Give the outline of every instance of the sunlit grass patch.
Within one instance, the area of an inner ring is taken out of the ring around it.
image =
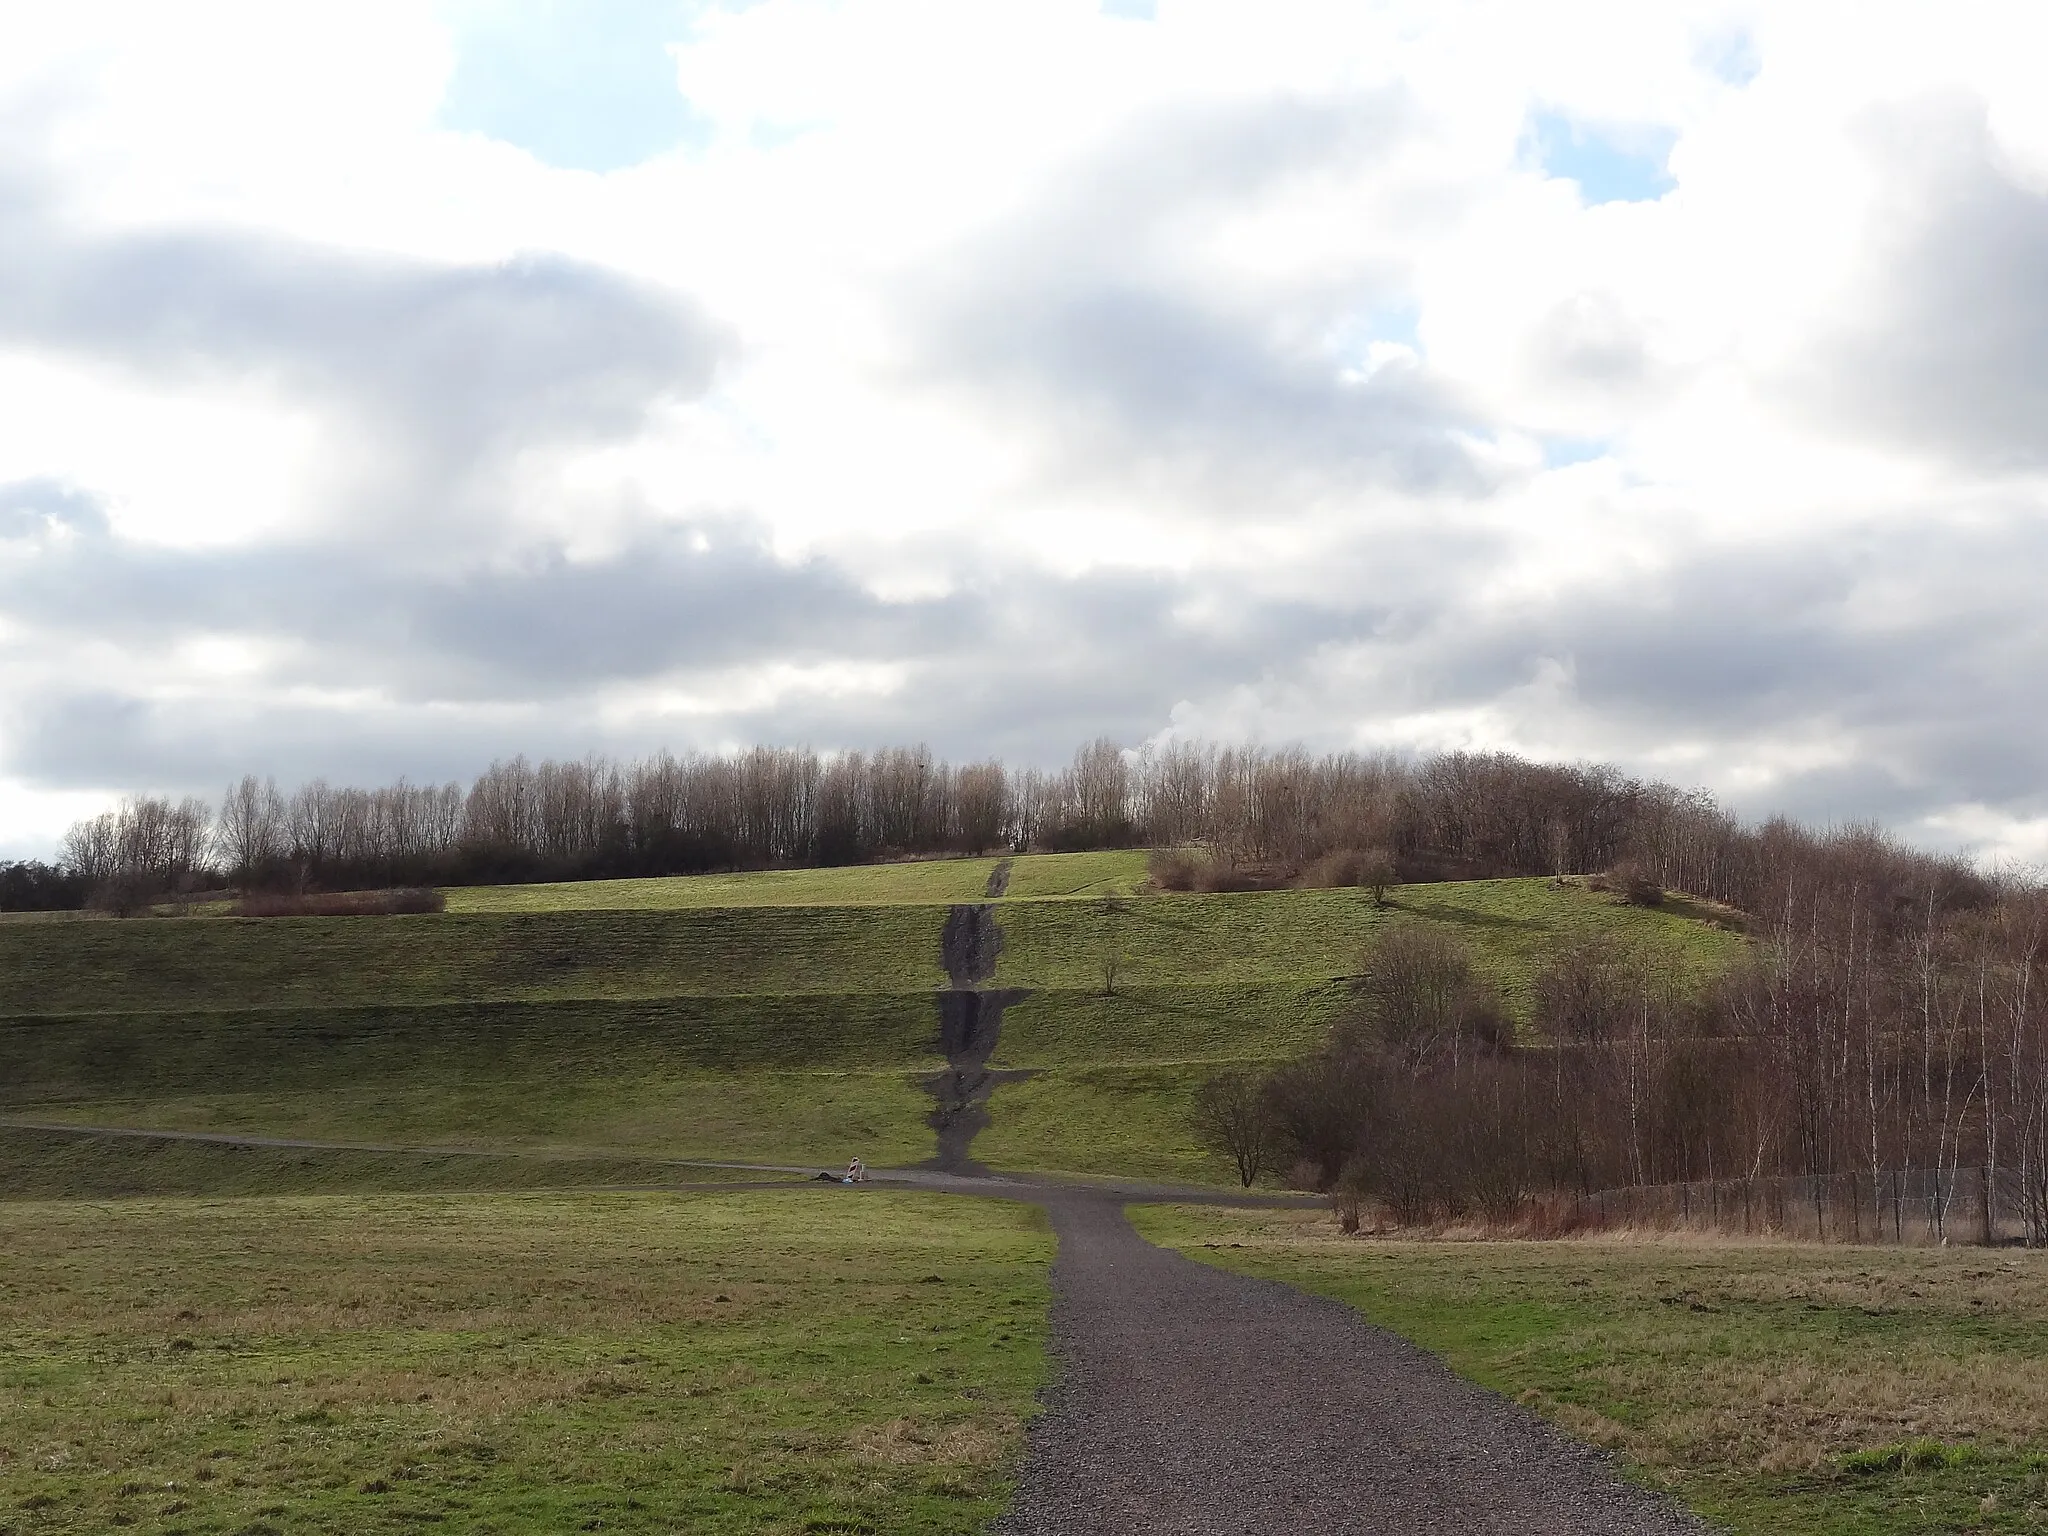
[[[1032,1208],[928,1196],[820,1189],[759,1194],[309,1198],[0,1204],[0,1526],[36,1532],[457,1529],[481,1530],[973,1532],[1001,1507],[1042,1367],[1049,1234]]]
[[[508,1155],[337,1147],[298,1148],[21,1128],[0,1123],[0,1198],[45,1200],[90,1197],[521,1190],[657,1186],[760,1178],[755,1172],[613,1155]]]
[[[587,910],[673,910],[736,907],[867,906],[972,903],[985,899],[990,877],[1001,860],[996,855],[819,868],[487,887],[453,887],[445,892],[450,912],[493,913]],[[1146,880],[1146,855],[1141,849],[1100,852],[1020,855],[1011,860],[1005,900],[1132,894]]]

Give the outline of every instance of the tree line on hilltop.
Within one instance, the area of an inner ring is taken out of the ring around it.
[[[1634,778],[1606,765],[1536,763],[1503,753],[1402,756],[1175,744],[1134,754],[1097,739],[1061,770],[1014,769],[993,761],[951,765],[921,747],[835,754],[767,747],[730,755],[494,763],[471,783],[351,788],[315,780],[288,792],[251,775],[231,786],[218,805],[143,795],[72,827],[57,866],[15,866],[0,878],[0,900],[10,905],[77,905],[92,899],[120,909],[172,893],[229,887],[245,891],[308,891],[564,880],[851,863],[949,853],[1198,846],[1213,875],[1284,877],[1334,855],[1374,854],[1404,881],[1634,869],[1641,880],[1754,910],[1792,865],[1826,855],[1829,839],[1782,820],[1746,827],[1707,794]],[[1960,866],[1943,865],[1948,880],[1971,878]]]

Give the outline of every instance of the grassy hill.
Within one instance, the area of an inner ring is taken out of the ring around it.
[[[943,1065],[936,1048],[941,933],[951,904],[982,900],[998,861],[979,858],[859,868],[455,891],[438,916],[245,920],[220,917],[0,925],[0,1119],[264,1133],[318,1139],[631,1159],[717,1158],[832,1164],[857,1151],[876,1164],[918,1161],[932,1151],[922,1080]],[[1186,1134],[1187,1094],[1222,1062],[1268,1062],[1311,1044],[1343,1005],[1365,939],[1387,922],[1445,923],[1467,937],[1510,1011],[1525,1016],[1533,974],[1563,936],[1600,929],[1657,949],[1679,973],[1702,978],[1728,961],[1742,941],[1683,913],[1641,911],[1580,888],[1527,879],[1404,887],[1383,910],[1357,890],[1142,896],[1142,853],[1020,856],[996,905],[1005,940],[991,985],[1031,994],[1008,1010],[994,1065],[1037,1074],[1000,1089],[975,1154],[992,1165],[1208,1180],[1223,1172]]]

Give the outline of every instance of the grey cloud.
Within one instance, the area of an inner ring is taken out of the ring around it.
[[[218,627],[304,643],[261,688],[225,687],[169,705],[109,688],[47,684],[13,702],[0,769],[43,783],[121,783],[201,790],[237,771],[382,779],[466,773],[497,754],[636,750],[746,740],[869,746],[916,738],[961,757],[999,751],[1020,762],[1059,760],[1084,736],[1139,733],[1179,698],[1227,684],[1330,638],[1361,633],[1359,611],[1286,603],[1242,604],[1226,634],[1175,616],[1189,589],[1164,576],[1103,574],[1067,580],[1036,573],[980,571],[949,597],[883,603],[827,562],[777,563],[739,528],[724,527],[699,551],[696,529],[646,539],[608,560],[574,568],[556,560],[509,572],[474,571],[440,581],[306,551],[281,564],[278,552],[161,555],[105,539],[42,552],[39,571],[0,586],[0,610],[38,627],[33,645],[46,651],[91,637],[142,653]],[[607,722],[596,699],[604,686],[657,677],[680,683],[764,661],[874,660],[902,666],[910,682],[899,694],[837,698],[809,693],[684,721]],[[294,702],[292,695],[326,687],[364,700],[336,710]]]
[[[1642,324],[1627,313],[1610,293],[1591,291],[1577,294],[1557,305],[1537,326],[1531,338],[1531,364],[1538,376],[1556,386],[1636,394],[1651,381],[1649,352]]]
[[[1895,824],[1949,804],[1978,801],[2029,814],[2048,809],[2048,720],[2039,709],[2040,680],[2048,666],[2048,621],[2035,598],[2032,573],[2048,568],[2048,533],[2030,506],[1946,526],[1873,522],[1764,550],[1697,558],[1625,590],[1568,592],[1538,609],[1501,613],[1443,611],[1416,641],[1411,660],[1440,703],[1484,703],[1527,681],[1540,658],[1570,663],[1577,701],[1615,738],[1639,743],[1645,757],[1675,740],[1714,742],[1723,769],[1758,744],[1833,738],[1855,753],[1856,764],[1798,772],[1744,805],[1749,812],[1787,811],[1823,820],[1878,816]]]
[[[33,693],[13,705],[0,732],[7,771],[34,783],[59,786],[110,785],[131,791],[211,795],[246,772],[273,776],[287,786],[320,777],[339,784],[377,785],[405,776],[415,783],[466,780],[492,759],[517,753],[574,758],[607,745],[599,722],[586,710],[545,706],[474,712],[372,701],[356,702],[347,711],[219,694],[170,705],[101,688]]]
[[[744,523],[704,522],[643,528],[623,547],[604,558],[572,561],[555,553],[510,564],[478,562],[442,573],[376,545],[276,544],[190,551],[142,545],[103,534],[66,541],[0,568],[0,612],[38,629],[46,644],[93,638],[153,651],[184,637],[221,632],[302,643],[312,654],[306,682],[368,681],[402,699],[548,699],[600,684],[653,676],[681,666],[711,668],[773,656],[791,659],[888,654],[907,644],[944,642],[961,623],[955,602],[895,604],[879,601],[843,572],[821,561],[778,562]]]
[[[0,538],[37,536],[59,527],[78,534],[101,535],[107,531],[106,516],[98,501],[85,492],[48,478],[36,478],[0,484]]]
[[[687,301],[605,269],[552,256],[531,256],[496,265],[451,265],[361,253],[245,233],[208,230],[114,233],[77,228],[58,217],[34,191],[18,183],[0,190],[0,342],[86,356],[166,381],[248,379],[349,412],[399,464],[419,500],[490,455],[537,442],[623,434],[662,396],[699,394],[708,384],[725,343],[716,326]]]
[[[1480,491],[1486,484],[1457,433],[1470,425],[1426,374],[1409,366],[1389,365],[1360,380],[1347,380],[1335,360],[1307,348],[1276,346],[1246,320],[1137,285],[1105,284],[1089,289],[1008,296],[949,326],[956,361],[985,387],[1006,379],[1022,390],[1097,467],[1122,462],[1228,486],[1254,497],[1254,510],[1274,511],[1272,492],[1307,480],[1326,486],[1331,479],[1414,490]]]
[[[1866,135],[1870,153],[1892,180],[1880,227],[1872,231],[1872,267],[1867,290],[1856,296],[1856,316],[1821,349],[1817,367],[1799,386],[1816,407],[1859,433],[1873,429],[1921,444],[1976,469],[2036,468],[2048,462],[2048,195],[2018,183],[1999,161],[1978,102],[1942,98],[1873,118]]]
[[[1482,494],[1490,482],[1465,443],[1481,424],[1424,368],[1391,366],[1367,373],[1331,343],[1370,316],[1401,307],[1400,273],[1365,269],[1301,290],[1219,279],[1193,262],[1206,222],[1305,177],[1330,176],[1380,161],[1412,131],[1403,98],[1387,92],[1333,101],[1290,97],[1156,115],[1080,161],[1042,201],[948,257],[943,269],[920,274],[901,299],[929,381],[979,395],[1044,442],[1048,473],[1162,485],[1188,508],[1283,515],[1289,502],[1342,486]]]
[[[964,567],[962,585],[948,597],[884,604],[828,562],[776,563],[739,527],[712,528],[704,551],[689,529],[644,540],[609,561],[430,579],[367,566],[321,590],[309,558],[246,621],[310,641],[321,683],[375,700],[332,711],[293,702],[258,706],[233,689],[172,704],[56,684],[16,701],[5,734],[8,771],[45,783],[120,783],[205,791],[242,770],[373,780],[465,775],[495,755],[644,750],[753,740],[858,747],[921,739],[947,755],[1050,764],[1098,732],[1133,742],[1159,729],[1182,699],[1213,709],[1240,693],[1261,698],[1268,738],[1342,746],[1398,715],[1487,706],[1523,687],[1546,658],[1570,665],[1577,699],[1627,764],[1654,774],[1657,750],[1675,741],[1718,742],[1717,772],[1759,746],[1821,734],[1853,744],[1855,762],[1792,774],[1745,809],[1795,811],[1820,820],[1876,815],[1903,825],[1943,806],[1978,800],[2022,813],[2048,809],[2048,723],[2036,706],[2048,621],[2035,616],[2027,573],[2048,567],[2048,533],[2020,506],[1940,533],[1878,522],[1756,554],[1691,559],[1624,589],[1571,589],[1505,608],[1476,595],[1500,552],[1480,540],[1446,546],[1440,569],[1416,586],[1402,574],[1434,547],[1427,529],[1377,563],[1379,539],[1363,539],[1335,598],[1251,600],[1224,573],[1051,575]],[[691,718],[609,718],[600,709],[601,686],[653,676],[682,680],[767,659],[880,661],[901,667],[907,686],[878,696],[801,693]],[[90,562],[113,608],[176,588],[188,597],[105,625],[120,645],[159,646],[257,574],[247,567],[157,569],[127,587],[107,573],[124,555],[113,541],[70,540],[35,558]],[[28,617],[56,637],[67,595],[52,589]],[[1368,664],[1332,678],[1319,658],[1356,654]],[[17,588],[0,605],[21,618]],[[1185,617],[1222,608],[1224,623]]]

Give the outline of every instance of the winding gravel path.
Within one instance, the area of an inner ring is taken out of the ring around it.
[[[1364,1321],[1349,1308],[1275,1283],[1229,1274],[1150,1245],[1131,1228],[1118,1198],[1040,1189],[1058,1232],[1053,1329],[1059,1376],[1047,1411],[1032,1426],[1022,1483],[1013,1510],[991,1529],[1003,1536],[1318,1536],[1322,1533],[1539,1536],[1702,1536],[1705,1526],[1660,1498],[1620,1481],[1602,1455],[1561,1435],[1533,1415],[1455,1376],[1431,1356]]]

